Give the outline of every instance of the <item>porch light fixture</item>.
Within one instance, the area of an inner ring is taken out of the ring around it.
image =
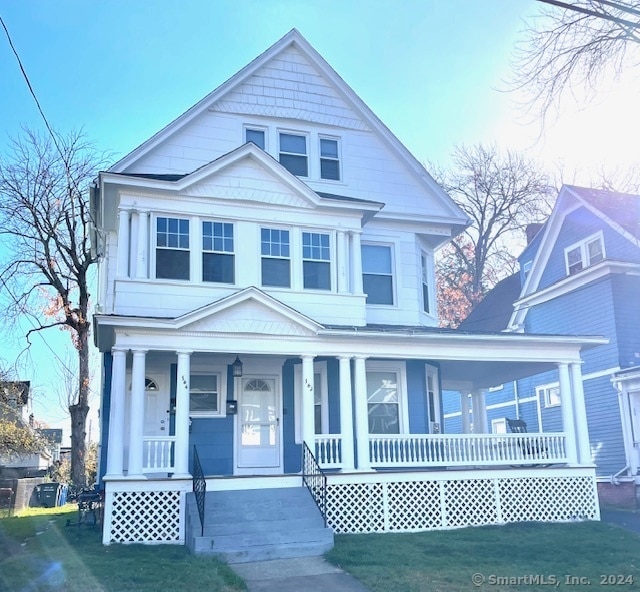
[[[232,365],[233,373],[233,377],[235,378],[242,377],[243,373],[243,364],[239,358],[239,356],[236,356],[236,359]]]

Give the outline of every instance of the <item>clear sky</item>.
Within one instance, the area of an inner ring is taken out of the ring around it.
[[[515,43],[522,38],[523,18],[539,12],[541,5],[531,0],[102,0],[0,0],[0,11],[50,124],[62,132],[81,127],[100,149],[112,151],[114,161],[136,147],[248,63],[295,26],[419,160],[445,164],[454,145],[495,141],[500,147],[524,150],[548,164],[562,161],[567,168],[582,170],[570,181],[588,184],[588,171],[604,166],[626,165],[634,159],[640,131],[638,112],[638,80],[623,76],[624,92],[601,95],[597,103],[581,110],[569,104],[541,138],[537,124],[526,125],[512,93],[501,92],[510,73],[510,62]],[[41,129],[42,122],[2,31],[0,31],[0,153],[6,150],[8,137],[18,133],[22,124]],[[58,399],[52,392],[50,367],[43,373],[44,348],[30,377],[41,394],[35,414],[57,426],[62,413],[44,402]],[[52,340],[57,350],[65,340]],[[11,358],[6,347],[1,357]]]

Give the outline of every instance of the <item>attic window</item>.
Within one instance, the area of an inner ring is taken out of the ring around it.
[[[338,141],[334,139],[320,138],[320,175],[321,179],[332,180],[340,180],[340,168],[338,146]]]
[[[565,256],[567,275],[573,275],[603,260],[605,256],[603,238],[602,233],[597,233],[565,249]]]
[[[297,176],[308,177],[307,143],[307,136],[284,133],[279,133],[279,161],[288,171]]]
[[[245,128],[245,142],[253,142],[257,146],[263,150],[266,150],[265,130],[261,129],[251,128]]]

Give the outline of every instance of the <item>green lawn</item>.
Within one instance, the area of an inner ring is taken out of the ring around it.
[[[640,535],[603,523],[585,522],[566,524],[529,523],[404,534],[337,535],[334,549],[327,554],[328,560],[344,569],[359,579],[373,592],[468,592],[476,590],[496,592],[558,589],[580,591],[640,590]]]
[[[99,528],[66,526],[67,519],[76,520],[76,506],[70,504],[62,508],[42,509],[29,511],[30,515],[0,519],[0,592],[22,591],[27,592],[51,591],[78,592],[143,592],[176,591],[237,592],[246,589],[245,583],[225,565],[211,558],[194,557],[182,546],[113,545],[106,547],[102,545]]]

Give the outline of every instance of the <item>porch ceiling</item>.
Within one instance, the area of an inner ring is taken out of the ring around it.
[[[473,390],[492,387],[530,376],[557,368],[556,364],[549,362],[523,362],[489,361],[444,360],[440,362],[442,385],[445,390]]]

